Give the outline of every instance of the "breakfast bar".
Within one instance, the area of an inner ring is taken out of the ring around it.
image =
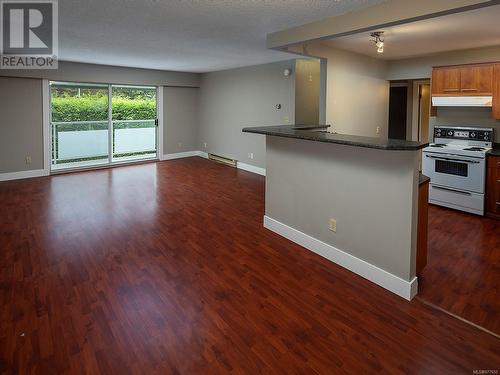
[[[242,129],[246,133],[266,135],[266,190],[264,226],[269,229],[401,296],[410,300],[417,292],[416,266],[416,255],[419,173],[418,162],[420,151],[427,143],[336,134],[329,133],[326,125],[285,125]]]

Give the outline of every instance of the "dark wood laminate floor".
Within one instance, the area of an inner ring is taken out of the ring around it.
[[[419,297],[463,318],[500,335],[500,221],[469,214],[437,206],[429,206],[429,236],[428,263],[419,282]]]
[[[417,301],[408,302],[263,228],[264,198],[264,177],[215,164],[199,157],[180,160],[19,181],[0,183],[0,373],[176,374],[267,373],[292,374],[471,374],[474,369],[500,368],[500,340]]]

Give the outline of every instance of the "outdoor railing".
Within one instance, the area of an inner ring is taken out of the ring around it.
[[[78,161],[108,159],[109,140],[108,133],[108,121],[79,121],[77,122],[52,122],[52,140],[53,144],[52,153],[52,164],[58,164]],[[113,150],[113,157],[120,157],[156,154],[156,132],[155,119],[151,120],[113,120],[112,124],[113,130],[112,144]]]

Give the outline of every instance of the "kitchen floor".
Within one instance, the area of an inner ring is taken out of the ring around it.
[[[500,221],[495,220],[432,205],[429,208],[429,237],[428,262],[419,281],[419,298],[484,328],[500,336]]]

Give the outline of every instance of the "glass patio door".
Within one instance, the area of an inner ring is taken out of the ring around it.
[[[64,83],[51,83],[51,120],[52,156],[51,169],[56,170],[106,164],[109,163],[109,92],[108,85],[91,85]]]
[[[151,158],[155,158],[157,154],[157,128],[156,87],[120,86],[112,85],[112,94],[112,161],[124,161]]]
[[[51,82],[51,135],[52,155],[51,170],[73,169],[121,163],[125,162],[157,158],[157,87],[148,87]]]

